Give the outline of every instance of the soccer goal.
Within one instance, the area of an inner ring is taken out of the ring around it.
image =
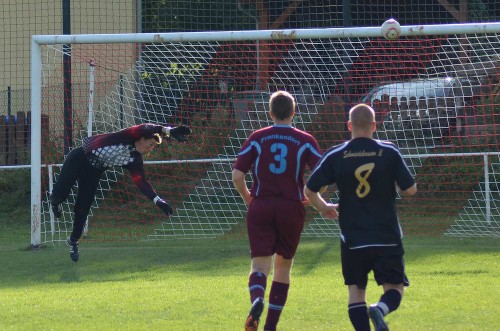
[[[73,205],[77,187],[63,207],[63,216],[57,219],[51,214],[47,199],[67,152],[80,145],[83,138],[92,134],[116,131],[131,125],[147,122],[170,125],[187,124],[193,129],[193,135],[185,145],[167,140],[146,159],[146,175],[157,191],[175,207],[175,214],[168,219],[136,189],[126,171],[115,167],[104,174],[89,219],[85,238],[96,241],[149,240],[177,237],[196,239],[244,234],[245,205],[231,184],[232,165],[240,147],[251,131],[271,124],[267,104],[270,93],[282,88],[294,94],[298,105],[294,125],[315,135],[324,150],[348,138],[346,127],[347,110],[356,103],[365,102],[375,107],[378,125],[377,138],[395,142],[400,148],[418,182],[419,192],[415,198],[398,200],[399,216],[405,233],[424,235],[477,236],[500,237],[500,168],[499,151],[500,129],[500,23],[415,26],[402,26],[399,38],[389,41],[382,37],[380,27],[107,35],[37,35],[32,38],[31,67],[31,165],[32,245],[63,242],[71,230]],[[338,236],[337,222],[326,220],[310,208],[303,236]],[[323,193],[330,199],[337,200],[334,187]]]

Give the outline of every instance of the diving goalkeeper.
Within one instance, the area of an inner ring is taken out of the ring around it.
[[[152,124],[140,124],[112,133],[101,134],[85,138],[82,147],[72,149],[68,154],[64,162],[60,173],[51,193],[50,198],[51,207],[55,217],[60,217],[62,213],[61,203],[67,199],[74,184],[78,182],[78,192],[74,208],[74,216],[72,233],[67,240],[70,250],[70,257],[76,263],[79,259],[78,241],[81,237],[86,220],[96,193],[101,175],[109,168],[116,166],[121,166],[129,171],[133,181],[144,195],[149,199],[168,216],[174,212],[172,206],[157,194],[146,178],[143,165],[143,155],[150,153],[157,144],[161,144],[163,138],[170,136],[180,142],[185,141],[192,131],[187,126],[169,127]]]

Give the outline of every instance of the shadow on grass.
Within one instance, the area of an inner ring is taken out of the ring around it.
[[[175,240],[151,242],[140,242],[109,244],[81,243],[80,248],[80,261],[75,263],[70,260],[67,246],[50,247],[35,251],[28,251],[19,247],[0,251],[0,286],[4,288],[11,287],[21,287],[36,284],[50,284],[80,282],[117,282],[137,279],[152,280],[164,277],[183,277],[188,279],[190,274],[195,274],[199,277],[223,277],[227,275],[240,275],[245,280],[249,270],[250,261],[247,239],[207,239],[205,240]],[[481,254],[499,253],[500,240],[479,238],[460,239],[454,238],[427,238],[412,237],[405,239],[406,254],[405,259],[410,267],[413,262],[421,263],[424,259],[439,255],[446,259],[446,255],[466,253],[480,258]],[[339,238],[326,238],[318,239],[304,238],[299,248],[293,270],[295,276],[308,275],[326,264],[340,269]],[[434,276],[447,271],[435,270]],[[477,268],[470,268],[470,272],[474,273]]]
[[[294,262],[294,268],[293,273],[299,276],[312,274],[321,264],[327,263],[340,266],[339,239],[324,239],[320,241],[308,238],[308,239],[302,241],[301,246],[300,246]]]
[[[176,240],[157,242],[140,242],[109,244],[97,244],[84,242],[80,244],[80,260],[76,263],[70,260],[68,248],[64,245],[53,247],[46,247],[39,250],[27,250],[25,246],[12,247],[0,250],[0,273],[0,287],[16,287],[31,283],[64,283],[88,281],[94,282],[123,281],[138,278],[158,277],[163,271],[167,274],[176,273],[186,275],[193,273],[210,276],[221,275],[239,272],[243,264],[248,268],[249,259],[248,254],[248,244],[243,240],[213,240]]]

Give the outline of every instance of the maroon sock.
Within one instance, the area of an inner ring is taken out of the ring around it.
[[[273,281],[272,284],[269,297],[269,301],[267,317],[264,329],[272,331],[276,330],[277,325],[282,311],[285,305],[287,298],[289,288],[289,284],[281,283]]]
[[[254,272],[250,274],[248,284],[250,295],[251,305],[258,297],[264,298],[266,287],[267,279],[266,275],[260,272]]]

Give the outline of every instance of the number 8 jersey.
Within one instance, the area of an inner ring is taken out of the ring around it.
[[[253,177],[251,192],[252,197],[279,196],[287,199],[300,201],[304,199],[303,192],[304,181],[302,176],[306,165],[312,170],[321,156],[320,148],[314,137],[307,133],[287,125],[274,125],[256,131],[246,140],[238,155],[234,168],[246,174],[251,168]]]
[[[318,192],[320,188],[326,185],[336,184],[339,192],[339,222],[342,241],[350,248],[359,248],[373,246],[395,246],[401,243],[402,233],[397,217],[395,204],[396,194],[396,184],[403,190],[410,188],[415,182],[398,148],[391,142],[359,137],[333,147],[326,152],[311,175],[307,183],[307,187],[314,192]]]

